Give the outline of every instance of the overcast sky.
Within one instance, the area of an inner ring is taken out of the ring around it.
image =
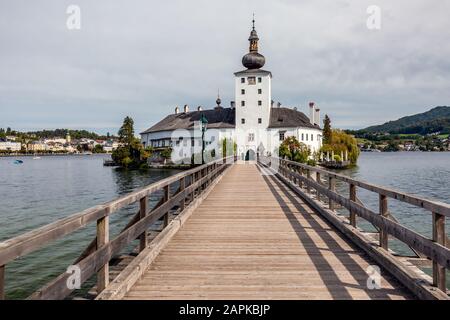
[[[83,128],[104,133],[116,133],[125,115],[134,117],[137,132],[144,130],[174,110],[177,105],[204,106],[212,109],[219,87],[224,107],[234,98],[233,73],[242,69],[241,58],[247,52],[252,13],[256,13],[256,26],[260,39],[260,52],[266,56],[265,68],[273,73],[273,99],[291,107],[297,106],[306,113],[308,101],[316,101],[323,113],[329,114],[335,127],[359,128],[427,110],[434,106],[450,104],[450,1],[402,0],[301,0],[231,0],[223,1],[201,0],[158,1],[118,0],[58,0],[0,0],[0,126],[23,130],[58,128]],[[81,30],[68,30],[66,9],[73,3],[81,8]],[[381,8],[381,30],[369,30],[366,25],[368,6],[374,4]]]

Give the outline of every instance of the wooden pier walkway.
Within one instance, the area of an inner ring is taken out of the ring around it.
[[[238,164],[233,156],[211,162],[169,177],[106,203],[85,210],[0,243],[0,300],[9,298],[4,281],[13,261],[43,248],[90,225],[94,225],[97,235],[92,239],[87,239],[86,246],[75,261],[67,261],[68,269],[31,294],[30,299],[56,299],[79,298],[83,293],[74,283],[89,284],[91,297],[99,300],[114,299],[309,299],[449,299],[448,274],[450,267],[450,244],[444,223],[450,216],[450,204],[434,201],[347,177],[324,169],[277,158],[259,157],[257,163]],[[389,201],[420,208],[432,226],[432,236],[425,236],[404,226],[395,217]],[[120,232],[110,236],[110,217],[121,209],[135,205],[137,212]],[[378,211],[365,206],[358,196],[358,189],[373,193],[380,198]],[[411,250],[411,254],[403,255],[393,251],[393,239]],[[368,224],[374,226],[371,232],[364,230]]]
[[[234,165],[154,261],[143,276],[126,295],[124,299],[402,299],[412,297],[399,283],[382,270],[381,289],[369,291],[367,284],[368,275],[366,271],[369,265],[375,263],[348,241],[294,194],[274,176],[262,176],[256,165]]]

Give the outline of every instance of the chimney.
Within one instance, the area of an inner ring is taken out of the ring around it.
[[[277,104],[278,109],[279,108],[281,107],[281,103],[279,101]]]
[[[175,114],[179,114],[179,108],[177,105],[175,109]]]
[[[235,101],[231,101],[230,104],[231,108],[235,108]]]
[[[202,109],[203,111],[202,106],[198,106],[197,111],[202,111]]]
[[[293,110],[296,111],[297,111],[297,107],[294,107]]]
[[[315,110],[315,117],[314,115],[315,124],[319,125],[320,127],[320,110],[321,109],[317,108]]]
[[[188,113],[189,111],[189,106],[188,105],[184,105],[184,113]]]
[[[310,112],[310,120],[311,124],[314,124],[315,122],[315,115],[314,106],[314,102],[310,102],[309,104]]]

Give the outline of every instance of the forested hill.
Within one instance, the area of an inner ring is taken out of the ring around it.
[[[364,129],[358,130],[359,132],[376,133],[407,134],[422,134],[422,135],[439,132],[445,134],[450,132],[450,106],[438,106],[426,112],[404,117],[394,121],[387,122],[381,125],[373,126]]]

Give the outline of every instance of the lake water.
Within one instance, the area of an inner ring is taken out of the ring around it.
[[[16,158],[0,158],[0,242],[7,239],[95,205],[103,203],[143,186],[167,177],[177,172],[172,170],[123,171],[101,165],[105,155],[91,156],[59,156],[43,157],[39,160],[34,160],[30,157],[22,157],[24,164],[18,165],[13,163]],[[450,195],[450,153],[362,153],[357,167],[340,172],[362,180],[449,203]],[[45,248],[17,260],[7,266],[6,279],[7,298],[24,298],[57,275],[64,272],[66,267],[73,262],[95,236],[95,223]],[[389,208],[399,221],[414,230],[428,236],[431,234],[431,213],[390,199]],[[130,206],[118,212],[111,217],[111,237],[119,231],[137,211],[137,206]],[[378,195],[368,192],[358,191],[362,201],[374,211],[378,210]],[[404,253],[408,253],[408,249],[392,240],[393,248]],[[347,188],[337,185],[343,193],[348,193]]]

